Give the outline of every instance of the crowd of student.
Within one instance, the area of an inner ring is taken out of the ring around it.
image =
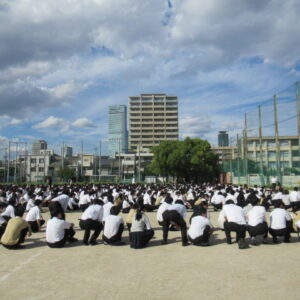
[[[74,224],[66,220],[69,211],[78,210],[82,211],[79,221],[79,227],[84,230],[83,245],[96,245],[101,231],[103,231],[102,239],[104,244],[115,245],[123,245],[122,236],[126,224],[129,234],[130,247],[137,249],[146,247],[154,235],[154,231],[146,214],[155,210],[158,224],[162,227],[163,235],[162,244],[168,244],[168,230],[181,231],[182,245],[210,246],[209,240],[213,231],[219,229],[224,230],[227,243],[232,244],[231,232],[236,233],[236,240],[240,249],[248,247],[245,237],[248,231],[251,244],[256,245],[263,243],[268,243],[268,234],[271,235],[273,243],[279,243],[278,237],[283,237],[284,241],[289,243],[292,231],[299,234],[300,222],[300,195],[297,187],[290,192],[279,187],[268,189],[264,187],[254,187],[213,184],[194,185],[190,184],[180,184],[176,185],[76,185],[54,186],[2,186],[0,190],[0,232],[1,244],[8,249],[22,248],[27,235],[40,231],[45,222],[42,216],[42,207],[48,207],[51,216],[46,225],[46,241],[48,246],[52,248],[61,248],[68,242],[76,242]],[[209,206],[216,211],[220,210],[217,226],[213,226],[210,220]],[[188,230],[186,218],[188,208],[192,210],[192,215],[189,221],[190,225]],[[267,222],[267,211],[270,211],[269,226]],[[22,216],[27,212],[25,220]]]

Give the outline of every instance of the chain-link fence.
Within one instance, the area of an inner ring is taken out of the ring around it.
[[[230,181],[237,184],[260,185],[270,184],[276,182],[287,186],[300,185],[300,109],[299,82],[297,82],[290,87],[259,104],[254,108],[249,109],[244,115],[243,130],[237,133],[229,133],[235,136],[235,145],[231,147],[231,157],[222,161],[223,172],[231,174]]]

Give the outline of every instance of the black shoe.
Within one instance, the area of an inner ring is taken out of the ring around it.
[[[97,245],[99,243],[96,241],[91,241],[88,243],[92,246]]]
[[[182,245],[183,247],[191,245],[187,242],[184,243],[182,243]]]
[[[160,243],[163,245],[165,245],[169,243],[165,240],[164,240]]]
[[[86,246],[90,245],[89,244],[88,242],[84,241],[83,240],[83,244]]]
[[[258,246],[258,243],[255,237],[252,237],[251,240],[251,245],[256,246]]]
[[[210,244],[209,242],[205,243],[200,243],[199,245],[203,247],[207,247],[211,245]]]
[[[73,242],[77,242],[78,240],[79,239],[75,238],[72,237],[68,239],[68,242],[73,243]]]
[[[273,243],[275,244],[279,244],[280,243],[277,238],[273,238]]]
[[[117,246],[121,246],[126,244],[122,241],[117,241],[119,242],[116,242],[110,245]]]
[[[239,239],[238,244],[239,249],[247,249],[248,248],[248,244],[246,242],[244,238],[240,238],[242,239]]]

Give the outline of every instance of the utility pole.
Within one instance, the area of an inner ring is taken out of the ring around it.
[[[262,186],[265,184],[263,169],[263,159],[262,138],[262,126],[261,111],[261,107],[259,104],[258,109],[259,127],[259,137],[260,159],[260,168],[261,178],[260,182]]]
[[[139,148],[138,156],[139,154],[138,166],[139,164],[139,174],[138,172],[139,183],[141,180],[141,157],[140,153],[141,143],[140,141],[138,146]]]
[[[277,106],[277,97],[278,96],[274,95],[274,125],[276,144],[276,174],[279,178],[281,185],[282,183],[281,179],[280,164],[280,151],[279,138],[278,123]]]
[[[17,163],[18,149],[18,142],[14,143],[16,144],[15,155],[15,160],[14,175],[14,182],[16,182],[17,178]]]
[[[121,179],[121,146],[120,142],[121,144],[121,139],[120,138],[118,139],[119,143],[119,182]]]
[[[81,174],[80,172],[81,176],[81,181],[83,178],[83,141],[81,141]]]
[[[299,85],[299,81],[297,81],[296,84],[296,97],[297,113],[298,130],[298,141],[299,151],[299,155],[298,155],[300,158],[300,102]]]
[[[64,167],[64,143],[63,141],[62,146],[61,152],[62,158],[62,170]]]
[[[101,181],[101,151],[102,153],[101,149],[101,145],[102,147],[101,143],[101,139],[99,142],[99,184]]]

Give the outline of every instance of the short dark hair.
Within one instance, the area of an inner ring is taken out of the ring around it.
[[[22,217],[24,214],[25,210],[23,206],[21,205],[17,205],[14,209],[15,216],[18,217]]]
[[[110,210],[110,214],[113,215],[118,215],[120,211],[120,208],[116,206],[112,206]]]

